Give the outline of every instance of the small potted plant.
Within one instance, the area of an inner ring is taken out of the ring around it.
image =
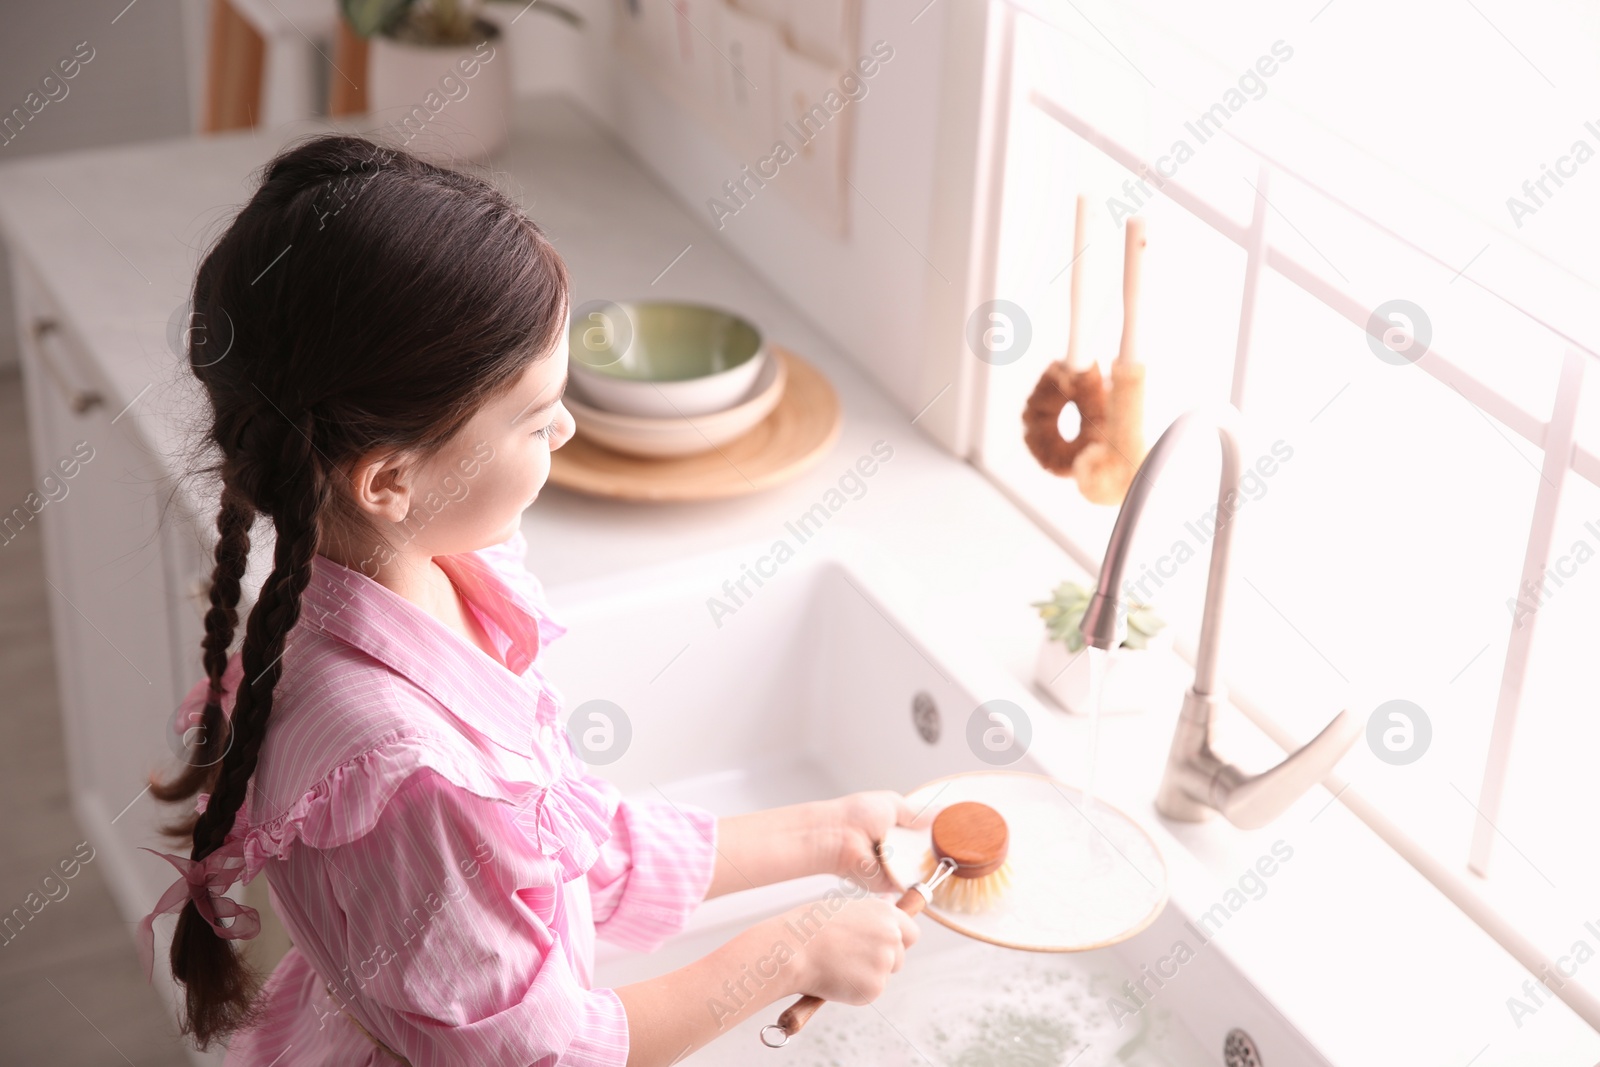
[[[1094,590],[1067,580],[1056,587],[1049,599],[1033,603],[1046,627],[1036,666],[1035,681],[1069,713],[1091,714],[1090,655],[1083,654],[1086,644],[1080,625]],[[1103,713],[1118,714],[1144,710],[1159,699],[1172,670],[1158,663],[1157,652],[1166,650],[1171,640],[1162,636],[1167,624],[1146,604],[1134,602],[1126,606],[1127,633],[1119,647],[1108,652],[1101,697]]]
[[[343,16],[356,33],[368,39],[367,102],[371,115],[393,126],[399,140],[408,150],[447,162],[457,159],[484,160],[501,149],[509,136],[508,114],[512,100],[512,70],[499,26],[482,16],[483,0],[340,0]],[[583,25],[580,15],[552,0],[536,0],[522,8],[552,15],[575,27]]]

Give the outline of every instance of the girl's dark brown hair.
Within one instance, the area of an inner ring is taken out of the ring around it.
[[[547,352],[564,331],[568,280],[565,265],[541,230],[512,201],[484,181],[355,136],[327,135],[288,147],[265,166],[258,189],[199,264],[192,295],[193,322],[185,353],[211,404],[205,445],[219,459],[204,471],[221,482],[214,569],[202,648],[209,689],[196,747],[173,780],[153,783],[155,796],[170,803],[210,790],[206,810],[177,828],[192,836],[192,858],[198,862],[223,845],[234,825],[268,728],[287,636],[297,621],[329,509],[353,518],[340,482],[350,461],[382,449],[429,456],[455,435],[482,404],[511,388],[529,364]],[[186,986],[184,1028],[202,1048],[251,1022],[258,978],[189,902],[179,916],[170,955],[172,972]],[[277,535],[272,569],[248,618],[241,654],[243,676],[229,720],[219,704],[256,517],[269,518]]]

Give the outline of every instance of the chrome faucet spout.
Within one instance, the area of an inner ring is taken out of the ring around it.
[[[1230,404],[1213,411],[1190,411],[1174,421],[1155,443],[1134,477],[1112,531],[1095,592],[1079,625],[1088,643],[1103,650],[1118,647],[1127,631],[1122,600],[1123,573],[1140,518],[1157,479],[1182,441],[1197,429],[1211,428],[1219,435],[1222,457],[1213,540],[1193,681],[1184,703],[1155,805],[1163,815],[1183,821],[1199,821],[1219,810],[1240,827],[1253,828],[1267,824],[1326,775],[1355,742],[1361,726],[1343,710],[1316,738],[1269,771],[1251,776],[1220,760],[1211,750],[1211,724],[1222,699],[1218,677],[1221,628],[1231,555],[1233,516],[1240,504],[1241,452],[1240,414]]]

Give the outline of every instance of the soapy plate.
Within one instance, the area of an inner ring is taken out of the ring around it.
[[[1165,907],[1168,889],[1166,867],[1154,842],[1136,822],[1114,807],[1085,797],[1083,791],[1042,775],[997,770],[965,773],[934,780],[907,795],[914,811],[932,813],[964,799],[988,804],[1004,817],[1009,834],[1009,883],[981,911],[965,912],[930,905],[925,913],[950,929],[978,940],[1005,947],[1037,952],[1074,952],[1104,947],[1130,938],[1147,928]],[[929,828],[892,827],[882,849],[889,876],[902,888],[919,880],[931,846]]]

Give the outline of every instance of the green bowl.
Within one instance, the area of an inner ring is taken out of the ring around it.
[[[668,418],[709,414],[735,405],[747,397],[768,357],[761,332],[745,319],[711,306],[674,302],[609,302],[580,308],[569,329],[569,371],[581,395],[596,407],[617,413]]]

